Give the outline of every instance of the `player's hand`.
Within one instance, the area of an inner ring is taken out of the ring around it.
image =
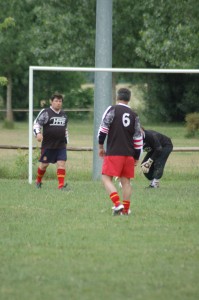
[[[100,147],[98,154],[99,152],[99,157],[102,157],[102,159],[105,155],[105,150],[101,148]]]
[[[139,160],[135,160],[134,162],[134,166],[137,166],[139,162]]]
[[[40,133],[38,133],[36,137],[38,142],[42,142],[43,138],[43,135]]]
[[[143,172],[144,173],[148,173],[153,162],[153,160],[149,158],[149,159],[142,164],[141,163],[141,168]]]

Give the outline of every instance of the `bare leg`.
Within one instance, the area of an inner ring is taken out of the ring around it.
[[[66,161],[57,161],[57,169],[65,169],[66,165]]]
[[[132,193],[132,188],[130,183],[130,179],[125,177],[121,177],[120,179],[122,186],[123,201],[124,200],[130,200]]]
[[[113,177],[106,175],[102,175],[102,181],[106,190],[109,195],[114,192],[117,192],[117,190],[112,181]]]
[[[44,163],[40,162],[39,167],[40,169],[44,171],[45,170],[46,170],[49,165],[49,163]]]

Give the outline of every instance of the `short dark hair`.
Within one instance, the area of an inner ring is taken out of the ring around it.
[[[131,95],[131,91],[129,89],[125,88],[120,88],[118,91],[117,96],[117,100],[119,100],[128,101],[126,102],[130,101]]]
[[[54,93],[51,97],[51,101],[52,101],[56,98],[61,99],[63,103],[63,95],[59,93]]]

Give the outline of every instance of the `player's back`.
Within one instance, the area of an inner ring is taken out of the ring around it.
[[[137,117],[137,114],[131,110],[132,109],[128,106],[123,104],[120,104],[113,106],[114,112],[114,117],[109,129],[109,131],[107,143],[107,155],[114,155],[133,156],[134,154],[133,140],[133,136],[135,132],[135,121]]]

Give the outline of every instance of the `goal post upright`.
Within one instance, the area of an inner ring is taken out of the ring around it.
[[[31,185],[32,181],[32,165],[33,149],[32,151],[33,145],[32,141],[33,135],[32,131],[33,121],[33,93],[34,89],[33,78],[34,71],[45,71],[76,72],[96,72],[129,73],[151,73],[156,74],[154,73],[164,74],[168,73],[169,74],[199,74],[199,69],[159,69],[137,68],[101,68],[73,67],[59,67],[53,66],[55,67],[47,66],[30,66],[29,69],[29,169],[29,173],[28,180]],[[108,107],[109,103],[107,103]],[[96,131],[94,128],[94,132]]]
[[[29,171],[28,176],[28,180],[31,185],[32,182],[32,162],[33,146],[32,139],[33,117],[33,72],[34,68],[32,67],[30,67],[29,70],[29,164],[28,169]]]

